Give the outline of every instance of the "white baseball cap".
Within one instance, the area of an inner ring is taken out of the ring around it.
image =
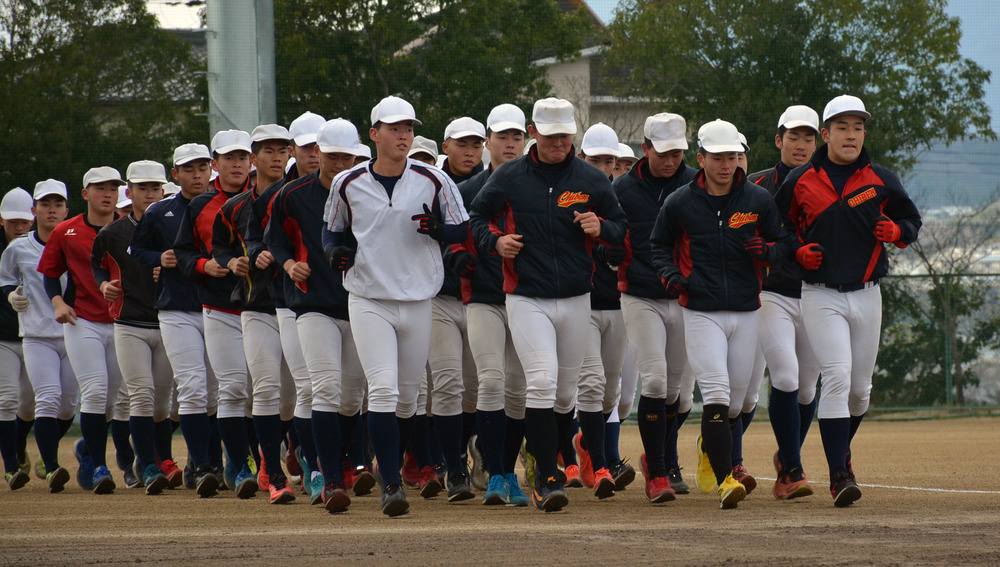
[[[588,128],[583,137],[581,144],[581,152],[587,156],[593,156],[610,155],[617,158],[620,154],[618,136],[612,128],[603,123],[597,123]]]
[[[263,124],[254,128],[250,135],[252,143],[268,140],[279,140],[289,142],[293,139],[289,132],[285,127],[275,124]]]
[[[431,158],[436,160],[438,153],[438,147],[435,141],[422,136],[415,136],[410,150],[407,155],[408,158],[418,153],[427,153]]]
[[[356,127],[349,121],[341,118],[337,118],[326,122],[319,131],[316,140],[320,151],[324,153],[343,153],[355,156],[361,155],[359,134]]]
[[[739,136],[740,142],[744,149],[742,150],[745,152],[749,151],[749,147],[747,139],[743,133],[739,133]]]
[[[532,121],[535,129],[540,135],[547,136],[558,134],[565,134],[574,135],[577,131],[573,104],[566,100],[549,97],[535,102],[532,115]]]
[[[213,152],[219,155],[227,154],[236,151],[242,151],[251,152],[251,143],[250,136],[247,132],[240,130],[224,130],[216,133],[211,142],[211,147]]]
[[[165,169],[163,165],[157,162],[149,160],[141,160],[132,163],[128,166],[126,174],[127,181],[134,183],[152,182],[155,183],[165,183],[167,182]]]
[[[867,111],[863,102],[857,97],[850,95],[840,95],[828,102],[824,110],[823,117],[824,122],[841,115],[848,115],[857,116],[866,121],[872,116]]]
[[[788,130],[800,127],[807,127],[819,132],[819,116],[817,112],[808,106],[800,105],[794,105],[786,108],[786,109],[779,118],[778,125],[779,128],[783,127]]]
[[[533,137],[526,142],[524,150],[524,155],[528,155],[532,147],[536,144],[536,141]]]
[[[128,206],[132,204],[132,200],[127,195],[128,185],[123,185],[118,188],[118,201],[116,204],[116,208],[122,208]]]
[[[634,163],[638,160],[632,148],[626,144],[622,143],[619,143],[619,154],[618,159],[622,159],[630,161]]]
[[[310,111],[306,111],[291,122],[288,131],[290,136],[296,146],[305,146],[316,142],[316,138],[319,131],[326,122],[325,118]]]
[[[101,167],[92,168],[85,173],[83,179],[83,187],[85,188],[91,184],[109,181],[116,181],[120,183],[126,182],[121,178],[121,174],[116,169],[109,166],[99,166]]]
[[[643,129],[644,138],[650,140],[656,152],[661,153],[678,149],[683,150],[688,150],[686,122],[681,115],[670,113],[659,113],[646,118]]]
[[[0,203],[0,218],[8,220],[34,220],[34,214],[32,213],[33,201],[32,196],[22,188],[18,187],[7,192]]]
[[[416,126],[423,123],[416,118],[414,109],[412,105],[404,99],[393,96],[387,96],[380,101],[377,105],[372,108],[371,115],[371,121],[372,125],[380,122],[388,124],[392,124],[405,121],[412,121]]]
[[[67,200],[67,190],[66,186],[63,182],[52,179],[48,179],[43,181],[36,183],[33,194],[33,200],[37,201],[49,195],[57,195]]]
[[[507,130],[516,129],[526,133],[525,118],[524,112],[517,106],[509,103],[505,103],[497,106],[492,109],[488,116],[486,126],[490,132],[501,132]]]
[[[741,153],[745,151],[740,139],[739,133],[734,124],[718,119],[716,120],[705,124],[698,130],[698,137],[699,147],[709,153],[727,153],[734,152]]]
[[[166,197],[177,194],[181,191],[181,187],[173,182],[168,182],[163,185],[164,197]]]
[[[179,145],[174,151],[173,158],[173,162],[175,166],[183,165],[192,161],[199,160],[211,160],[212,156],[208,147],[202,144],[190,143]]]
[[[365,144],[361,144],[360,148],[360,152],[357,157],[365,157],[370,160],[372,157],[372,153],[370,147]]]
[[[484,125],[480,122],[469,117],[461,117],[450,122],[444,132],[444,140],[453,139],[458,139],[468,137],[476,137],[485,140],[486,136],[486,130]]]

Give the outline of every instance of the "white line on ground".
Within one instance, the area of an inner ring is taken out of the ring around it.
[[[920,487],[892,485],[885,485],[866,483],[859,483],[859,487],[864,488],[870,487],[875,488],[896,489],[929,492],[952,493],[973,494],[1000,494],[1000,491],[978,490],[956,489]],[[776,480],[775,478],[758,476],[754,478],[772,481]]]

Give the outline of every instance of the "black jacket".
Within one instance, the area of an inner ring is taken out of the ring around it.
[[[766,269],[762,286],[763,290],[775,293],[792,298],[801,298],[802,274],[804,268],[796,261],[790,260],[781,265]],[[750,181],[765,188],[773,197],[776,193],[781,182],[777,166],[769,169],[753,173],[747,177]]]
[[[249,220],[251,207],[257,199],[253,190],[248,190],[224,202],[214,221],[212,255],[220,265],[227,266],[232,259],[249,255],[244,237]],[[275,314],[275,303],[270,294],[268,287],[273,275],[271,268],[264,270],[257,269],[254,263],[250,263],[248,275],[236,278],[236,285],[233,291],[232,300],[238,304],[242,310]]]
[[[138,263],[152,268],[160,265],[162,252],[173,248],[173,244],[190,201],[179,194],[152,204],[141,218],[132,236],[130,248],[133,259]],[[161,311],[201,312],[201,303],[198,297],[198,286],[184,277],[179,266],[172,268],[162,268],[156,287],[156,298],[155,307]]]

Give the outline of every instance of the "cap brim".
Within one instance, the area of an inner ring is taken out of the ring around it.
[[[317,142],[317,133],[311,134],[306,134],[294,137],[293,140],[296,146],[304,146],[312,144]]]
[[[814,131],[818,132],[816,125],[808,121],[802,120],[792,120],[780,125],[787,130],[790,130],[801,127],[806,127]]]
[[[347,154],[355,156],[362,155],[359,148],[351,148],[335,146],[324,146],[320,145],[319,148],[320,152],[328,154],[335,153],[340,153]]]
[[[225,146],[215,149],[215,153],[221,155],[227,154],[236,151],[245,151],[251,153],[252,151],[250,147],[240,144],[235,144],[231,145]]]
[[[734,145],[723,145],[703,147],[704,151],[708,153],[718,154],[723,153],[744,153],[745,150],[741,142]]]
[[[535,130],[541,135],[548,136],[560,134],[575,135],[577,132],[577,128],[575,122],[571,123],[566,123],[544,124],[534,123]]]
[[[612,149],[607,147],[598,147],[592,148],[581,149],[585,156],[603,156],[608,155],[613,156],[617,159],[620,155],[620,151],[616,148]]]
[[[654,150],[659,153],[680,149],[681,150],[687,150],[689,146],[687,140],[671,140],[659,141],[651,140]]]
[[[416,125],[422,125],[421,121],[415,118],[409,116],[403,115],[393,115],[379,118],[378,122],[386,124],[394,124],[402,122],[409,121]]]
[[[135,179],[129,179],[128,182],[131,183],[158,183],[163,184],[167,183],[167,179],[141,178]]]
[[[30,213],[20,212],[10,212],[4,213],[0,210],[0,218],[7,220],[34,220],[35,216]]]
[[[185,157],[180,159],[179,161],[175,161],[174,164],[176,166],[183,165],[194,161],[201,160],[209,160],[213,159],[209,156],[191,156]]]
[[[85,187],[92,184],[108,182],[114,181],[125,185],[126,181],[117,177],[99,177],[97,178],[88,180]]]
[[[122,208],[126,206],[132,205],[132,200],[130,199],[125,199],[127,200],[120,201],[116,204],[116,208]]]
[[[635,163],[639,161],[639,158],[638,158],[634,156],[621,156],[617,159],[628,161],[632,163]]]
[[[488,127],[488,130],[492,132],[501,132],[509,130],[517,130],[526,133],[526,128],[522,125],[518,123],[514,122],[499,122]]]
[[[251,141],[253,143],[268,141],[280,141],[288,143],[292,142],[291,138],[268,136],[264,136],[266,137],[252,138]]]
[[[50,191],[46,191],[39,194],[33,195],[33,200],[36,201],[40,200],[46,197],[51,195],[55,195],[67,200],[67,195],[59,191],[51,190]]]
[[[827,118],[824,122],[843,116],[854,116],[859,117],[866,121],[872,116],[867,111],[854,110],[840,112]]]
[[[447,139],[459,139],[469,137],[474,137],[482,140],[486,140],[485,135],[478,132],[472,131],[461,131],[450,134]]]

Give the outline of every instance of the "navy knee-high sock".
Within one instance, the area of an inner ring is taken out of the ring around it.
[[[593,412],[589,412],[579,411],[578,416],[579,425],[582,433],[582,439],[586,441],[587,447],[592,464],[592,468],[595,473],[602,468],[607,468],[607,461],[605,453],[605,426],[604,415],[601,411]]]
[[[280,449],[282,438],[282,425],[280,415],[271,415],[253,416],[254,428],[260,449],[260,456],[269,468],[269,475],[281,472],[280,455]]]
[[[349,416],[341,414],[339,414],[339,418],[341,435],[341,466],[342,470],[350,466],[352,468],[362,463],[355,464],[352,460],[352,456],[355,438],[361,434],[359,427],[361,416],[360,412]]]
[[[679,466],[679,457],[677,448],[679,431],[690,414],[690,410],[683,412],[678,411],[676,419],[672,423],[666,438],[664,453],[664,461],[668,469]],[[679,399],[677,402],[679,408]]]
[[[47,471],[52,472],[59,466],[58,459],[58,445],[61,437],[59,424],[57,418],[45,417],[38,417],[35,421],[35,440]]]
[[[19,462],[26,461],[27,457],[26,455],[27,439],[30,432],[35,421],[33,420],[28,421],[23,420],[19,417],[15,417],[15,422],[17,426],[16,441],[16,457]]]
[[[502,409],[494,411],[477,410],[477,424],[478,438],[481,445],[487,469],[491,475],[503,475],[509,472],[513,472],[513,468],[509,470],[505,468],[505,447],[507,436],[507,418],[505,413]]]
[[[313,439],[318,457],[318,461],[325,482],[342,482],[342,437],[340,415],[335,412],[324,412],[313,409],[312,416]]]
[[[130,432],[134,446],[135,456],[138,460],[137,465],[137,474],[141,477],[146,466],[150,464],[156,464],[155,450],[156,425],[152,416],[131,416],[128,422]]]
[[[799,437],[800,441],[800,447],[804,442],[807,434],[813,422],[815,416],[817,404],[817,400],[815,398],[808,404],[800,404],[798,405],[800,417],[800,433]]]
[[[16,420],[8,420],[6,421],[0,421],[0,452],[5,468],[5,472],[12,472],[16,471],[18,467],[17,450],[17,425]]]
[[[202,414],[180,415],[179,420],[180,426],[188,451],[188,457],[196,468],[206,464],[215,465],[210,461],[209,432],[211,427],[209,416],[203,413]]]
[[[60,440],[65,436],[72,427],[74,422],[73,417],[68,419],[57,419],[59,427],[59,436]]]
[[[783,470],[788,471],[801,467],[801,442],[799,436],[801,429],[799,421],[800,417],[799,407],[797,401],[798,391],[785,392],[773,387],[770,392],[768,409],[769,419],[777,442],[779,455]]]
[[[563,458],[563,463],[566,467],[577,464],[576,452],[573,443],[573,439],[579,430],[579,423],[572,410],[566,414],[557,414],[557,416],[562,415],[566,415],[570,416],[568,421],[564,424],[560,421],[559,438],[559,452]]]
[[[743,429],[744,435],[752,423],[757,409],[757,404],[748,412],[742,412],[740,416],[743,424]]]
[[[399,451],[401,437],[398,422],[394,412],[381,412],[367,411],[368,429],[372,446],[378,465],[383,487],[391,484],[400,485],[401,481],[399,473],[400,468]]]
[[[111,437],[116,450],[116,462],[120,470],[126,470],[134,464],[136,455],[129,441],[131,427],[130,421],[118,420],[112,420],[110,424]]]
[[[299,419],[310,419],[308,418],[296,418],[294,416],[289,428],[286,432],[288,443],[288,448],[289,452],[293,452],[299,445],[299,439],[298,426],[295,422]],[[310,426],[310,432],[311,430],[311,424]]]
[[[99,466],[106,466],[106,457],[108,430],[108,424],[105,414],[94,414],[80,412],[81,431],[91,458],[94,464],[95,468]]]
[[[472,435],[476,433],[476,412],[462,412],[463,425],[462,428],[461,451],[461,458],[463,462],[468,463],[467,449],[469,440]]]
[[[259,469],[261,457],[261,451],[260,442],[255,424],[255,421],[253,417],[248,418],[244,417],[245,421],[247,433],[249,456],[253,458],[255,463]]]
[[[355,431],[348,449],[351,465],[354,467],[364,466],[370,469],[372,465],[370,456],[371,452],[367,429],[367,421],[365,413],[359,412],[356,417],[357,421],[355,427]]]
[[[666,469],[663,453],[667,430],[666,404],[664,399],[640,396],[637,408],[637,422],[646,457],[646,464],[652,478],[666,476]]]
[[[172,429],[172,432],[176,432],[180,427],[180,423],[178,418],[178,420],[173,420],[171,419],[170,421]]]
[[[463,448],[464,414],[449,416],[435,416],[435,433],[439,440],[449,474],[456,474],[464,470],[462,458]]]
[[[743,460],[742,449],[742,441],[744,430],[743,420],[738,416],[729,420],[731,436],[731,468],[742,464]]]
[[[609,465],[617,462],[621,460],[619,448],[621,423],[617,422],[612,423],[607,421],[611,414],[604,414],[605,423],[604,425],[605,445],[605,456]]]
[[[556,454],[557,456],[559,434],[556,416],[556,412],[552,408],[544,409],[526,408],[525,417],[525,434],[529,449],[535,458],[537,470],[536,483],[541,484],[551,477],[555,477],[558,471]]]
[[[441,442],[441,438],[437,432],[436,416],[428,416],[430,454],[431,462],[435,465],[445,464],[447,462]]]
[[[513,474],[514,471],[525,434],[525,419],[515,419],[508,416],[506,419],[506,432],[504,444],[503,470]]]
[[[732,471],[732,434],[728,417],[728,406],[721,404],[707,404],[703,407],[702,428],[702,447],[707,455],[712,466],[718,483],[721,484]]]
[[[222,439],[218,424],[218,418],[217,414],[209,415],[208,457],[209,461],[212,466],[217,469],[222,470],[223,466],[223,456]]]
[[[819,419],[819,428],[830,471],[831,478],[838,474],[846,474],[846,454],[850,445],[850,418],[838,418],[836,419]]]
[[[248,437],[245,418],[241,417],[234,417],[230,418],[217,418],[218,426],[224,445],[225,450],[229,460],[234,466],[238,474],[241,469],[246,466],[249,453]]]
[[[304,418],[294,417],[294,430],[296,434],[295,438],[298,442],[296,446],[301,448],[301,454],[307,465],[311,471],[320,471],[319,466],[316,447],[314,439],[313,426],[310,418]],[[305,482],[311,479],[304,479]]]
[[[850,416],[850,422],[849,443],[853,440],[859,428],[862,421],[866,414],[864,414],[857,416]]]
[[[677,432],[682,422],[681,416],[679,413],[680,397],[672,403],[665,403],[664,409],[665,421],[665,426],[663,450],[663,463],[665,468],[665,472],[670,470],[672,466],[676,466],[677,440]],[[671,454],[674,460],[668,458]]]
[[[401,441],[407,429],[409,433],[408,443],[412,450],[418,468],[422,470],[425,467],[434,465],[431,459],[429,421],[427,415],[415,415],[410,418],[400,420]]]
[[[158,461],[169,460],[173,461],[172,450],[172,440],[174,429],[173,422],[169,419],[165,419],[155,424],[155,450]]]

